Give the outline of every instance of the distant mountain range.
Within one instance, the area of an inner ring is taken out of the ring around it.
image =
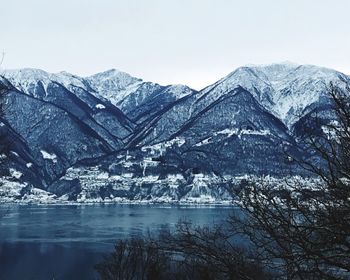
[[[304,157],[297,148],[299,140],[303,137],[303,128],[310,120],[315,112],[326,121],[331,121],[333,117],[329,111],[331,103],[326,89],[331,82],[341,87],[350,82],[350,77],[334,70],[315,66],[284,63],[264,66],[247,66],[239,68],[217,82],[200,91],[196,91],[184,85],[164,86],[136,78],[114,69],[85,78],[63,72],[53,74],[37,69],[3,70],[0,74],[1,104],[4,112],[0,119],[0,144],[6,148],[1,156],[0,201],[107,201],[196,202],[219,202],[231,200],[230,188],[240,183],[241,177],[247,175],[280,177],[304,173],[295,162],[289,160],[287,156]]]

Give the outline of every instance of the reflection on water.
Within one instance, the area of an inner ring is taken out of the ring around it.
[[[220,223],[233,209],[229,207],[182,207],[131,205],[103,205],[45,206],[17,205],[0,209],[0,215],[6,211],[6,215],[0,219],[0,280],[7,279],[97,279],[92,266],[99,261],[105,253],[109,252],[117,239],[145,234],[149,231],[159,231],[164,225],[173,227],[179,219],[186,219],[200,225]]]

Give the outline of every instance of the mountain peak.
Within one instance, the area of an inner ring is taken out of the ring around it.
[[[134,77],[127,73],[113,68],[108,70],[86,77],[86,79],[91,80],[97,80],[95,79],[101,80],[105,80],[109,79],[118,80],[119,82],[130,83],[136,82],[138,81],[142,81],[142,79]]]
[[[190,94],[194,92],[191,88],[185,85],[179,84],[173,84],[175,85],[171,85],[167,88],[167,92],[168,92],[174,96],[177,99],[181,98]]]
[[[257,71],[260,73],[263,73],[269,76],[271,80],[274,80],[282,78],[286,75],[293,74],[301,76],[309,77],[314,76],[314,78],[317,78],[336,75],[337,76],[341,73],[333,69],[325,67],[318,66],[310,64],[299,64],[291,62],[281,62],[283,63],[249,65],[243,67]]]
[[[99,97],[105,98],[112,102],[115,106],[119,100],[128,95],[128,91],[136,90],[139,85],[143,83],[142,79],[136,78],[125,72],[120,71],[116,69],[109,69],[109,70],[95,74],[86,78],[90,86],[97,92]]]
[[[268,110],[272,112],[279,118],[289,127],[297,120],[300,115],[304,114],[310,105],[316,103],[324,96],[327,91],[327,87],[331,81],[341,86],[341,80],[349,80],[349,77],[335,70],[323,67],[312,65],[304,65],[288,62],[263,65],[248,65],[238,68],[219,81],[203,90],[199,96],[205,96],[209,100],[215,100],[228,93],[233,89],[240,85],[247,90]]]
[[[294,62],[288,61],[283,61],[281,62],[265,64],[247,64],[242,67],[255,68],[295,68],[299,66],[301,66],[302,65]]]

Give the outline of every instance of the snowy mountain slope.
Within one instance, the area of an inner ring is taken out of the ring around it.
[[[294,138],[293,134],[298,133],[298,129],[303,126],[303,122],[307,120],[309,115],[316,110],[324,112],[324,114],[330,118],[334,118],[334,116],[330,116],[328,112],[331,101],[327,93],[330,82],[342,88],[344,88],[350,80],[348,76],[334,70],[310,65],[297,65],[288,63],[286,64],[276,64],[265,66],[257,66],[243,67],[239,68],[226,77],[214,84],[206,88],[197,94],[187,107],[187,121],[198,114],[210,104],[218,100],[223,96],[227,95],[239,85],[248,90],[257,102],[273,115],[282,120],[288,129],[287,133]]]
[[[155,115],[156,115],[165,108],[173,103],[177,100],[189,95],[193,94],[195,91],[183,85],[163,86],[155,85],[157,84],[144,83],[138,90],[133,93],[129,95],[129,97],[119,104],[118,108],[119,107],[134,121],[139,124],[147,122]]]
[[[47,90],[48,86],[54,82],[60,84],[69,90],[71,86],[87,88],[87,84],[83,79],[79,77],[66,72],[55,73],[49,73],[39,69],[29,68],[22,68],[24,69],[1,70],[0,75],[6,78],[14,87],[23,92],[38,98],[42,98],[47,94]]]
[[[133,92],[143,83],[141,79],[136,78],[124,72],[119,71],[115,69],[110,69],[110,70],[96,74],[86,78],[87,81],[98,97],[103,98],[109,101],[116,106],[120,101],[124,99],[132,92]]]
[[[326,94],[327,88],[331,82],[344,88],[344,81],[349,82],[349,77],[341,73],[331,69],[309,65],[300,65],[287,63],[275,64],[263,66],[252,66],[240,67],[216,83],[204,89],[199,96],[199,100],[204,99],[206,103],[211,102],[228,92],[239,85],[248,90],[266,109],[270,111],[283,121],[289,128],[300,118],[307,113],[307,108],[313,104],[319,102]]]
[[[17,70],[3,71],[3,76],[18,90],[43,101],[49,102],[73,115],[90,127],[103,137],[113,148],[117,149],[121,147],[120,140],[124,138],[132,133],[133,125],[122,112],[110,104],[98,99],[89,92],[90,88],[87,82],[76,76],[63,72],[56,74],[52,74],[36,69],[25,69],[21,70]],[[108,127],[108,121],[104,121],[103,116],[107,119],[113,119],[115,124],[112,128]]]
[[[5,108],[3,118],[6,122],[25,142],[29,149],[31,156],[35,159],[34,163],[42,169],[45,174],[45,178],[48,183],[64,172],[66,168],[83,158],[98,156],[112,151],[113,149],[103,137],[72,115],[61,109],[49,103],[34,98],[19,92],[9,90],[4,97]]]
[[[196,98],[197,93],[194,92],[191,94],[183,97],[165,106],[160,110],[154,114],[143,123],[136,127],[134,135],[130,139],[130,141],[127,147],[130,148],[130,147],[148,145],[168,141],[172,135],[178,131],[191,117],[191,107]]]
[[[127,139],[133,132],[136,125],[108,100],[98,98],[96,93],[87,80],[64,72],[56,74],[51,74],[37,69],[24,69],[20,70],[2,71],[1,82],[3,94],[0,102],[4,105],[4,120],[10,130],[5,130],[4,134],[10,134],[10,131],[14,132],[27,148],[27,153],[31,160],[25,159],[17,169],[11,167],[16,161],[15,157],[5,169],[15,174],[13,179],[23,186],[33,186],[45,189],[53,181],[64,174],[66,169],[80,160],[88,158],[95,158],[121,149]],[[159,107],[161,103],[173,102],[170,96],[175,99],[182,95],[181,88],[186,95],[187,87],[177,86],[164,87],[148,82],[160,89],[160,93],[153,95],[147,91],[141,93],[144,99],[147,99],[148,104]],[[25,175],[35,167],[39,169],[38,175],[40,179],[33,179]],[[120,80],[120,85],[116,84],[115,75],[113,85],[120,89],[128,84],[126,78]],[[144,110],[154,114],[155,108],[150,108],[144,104]],[[7,137],[11,142],[15,142],[14,137]],[[27,178],[27,182],[20,182],[23,178]],[[167,96],[162,97],[161,91]],[[10,150],[18,155],[22,158],[17,152]],[[101,79],[101,74],[96,76]]]
[[[144,138],[142,143],[147,146],[167,141],[171,141],[182,138],[181,145],[175,145],[164,152],[164,161],[172,157],[166,153],[177,154],[176,165],[183,166],[184,170],[196,169],[203,173],[241,175],[245,172],[252,174],[266,173],[278,175],[285,167],[280,161],[284,161],[286,148],[293,152],[292,146],[295,140],[289,135],[287,127],[277,118],[263,108],[254,98],[251,93],[239,87],[198,111],[196,95],[191,98],[184,99],[166,113],[167,118],[162,118],[154,125],[154,129]],[[181,122],[177,123],[172,119],[175,111],[191,112],[190,107],[193,113],[184,114]],[[173,123],[172,130],[162,133],[161,129],[165,129],[165,123]],[[270,163],[265,165],[266,161]]]
[[[126,73],[113,69],[89,77],[86,79],[93,90],[93,93],[98,97],[109,101],[124,112],[129,118],[135,122],[140,123],[165,106],[184,96],[189,95],[195,91],[186,86],[180,85],[162,86],[158,84],[150,82],[145,82],[140,79],[133,77]]]
[[[126,73],[113,69],[84,78],[66,72],[54,73],[50,73],[37,69],[26,68],[17,70],[4,70],[0,72],[0,75],[4,77],[17,89],[38,99],[49,101],[57,97],[54,88],[61,87],[61,91],[65,89],[80,99],[92,109],[98,109],[99,112],[107,107],[115,112],[117,107],[129,118],[121,117],[119,112],[113,116],[109,115],[107,119],[118,117],[121,124],[121,134],[125,137],[132,132],[134,126],[133,122],[140,122],[148,118],[149,114],[153,114],[163,107],[186,95],[190,94],[195,91],[184,85],[178,85],[162,86],[158,84],[150,82],[145,82]],[[112,132],[107,126],[109,133],[115,135],[114,129]],[[76,111],[73,107],[72,114]],[[99,125],[104,125],[100,121]],[[103,114],[106,115],[106,109]]]
[[[35,160],[30,153],[30,150],[24,139],[19,135],[2,119],[0,122],[0,152],[1,150],[0,159],[0,176],[7,177],[8,181],[11,181],[11,179],[15,179],[22,183],[26,181],[32,181],[40,185],[41,184],[45,185],[43,178],[43,174],[41,169],[35,164]]]

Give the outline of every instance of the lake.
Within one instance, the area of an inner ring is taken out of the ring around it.
[[[185,219],[199,225],[212,225],[222,222],[234,209],[229,206],[175,206],[153,205],[99,205],[19,205],[3,206],[0,210],[0,280],[29,279],[37,280],[46,279],[97,279],[93,266],[101,260],[103,256],[112,251],[115,241],[122,238],[134,236],[139,236],[148,232],[156,232],[165,226],[174,227],[179,219]]]

